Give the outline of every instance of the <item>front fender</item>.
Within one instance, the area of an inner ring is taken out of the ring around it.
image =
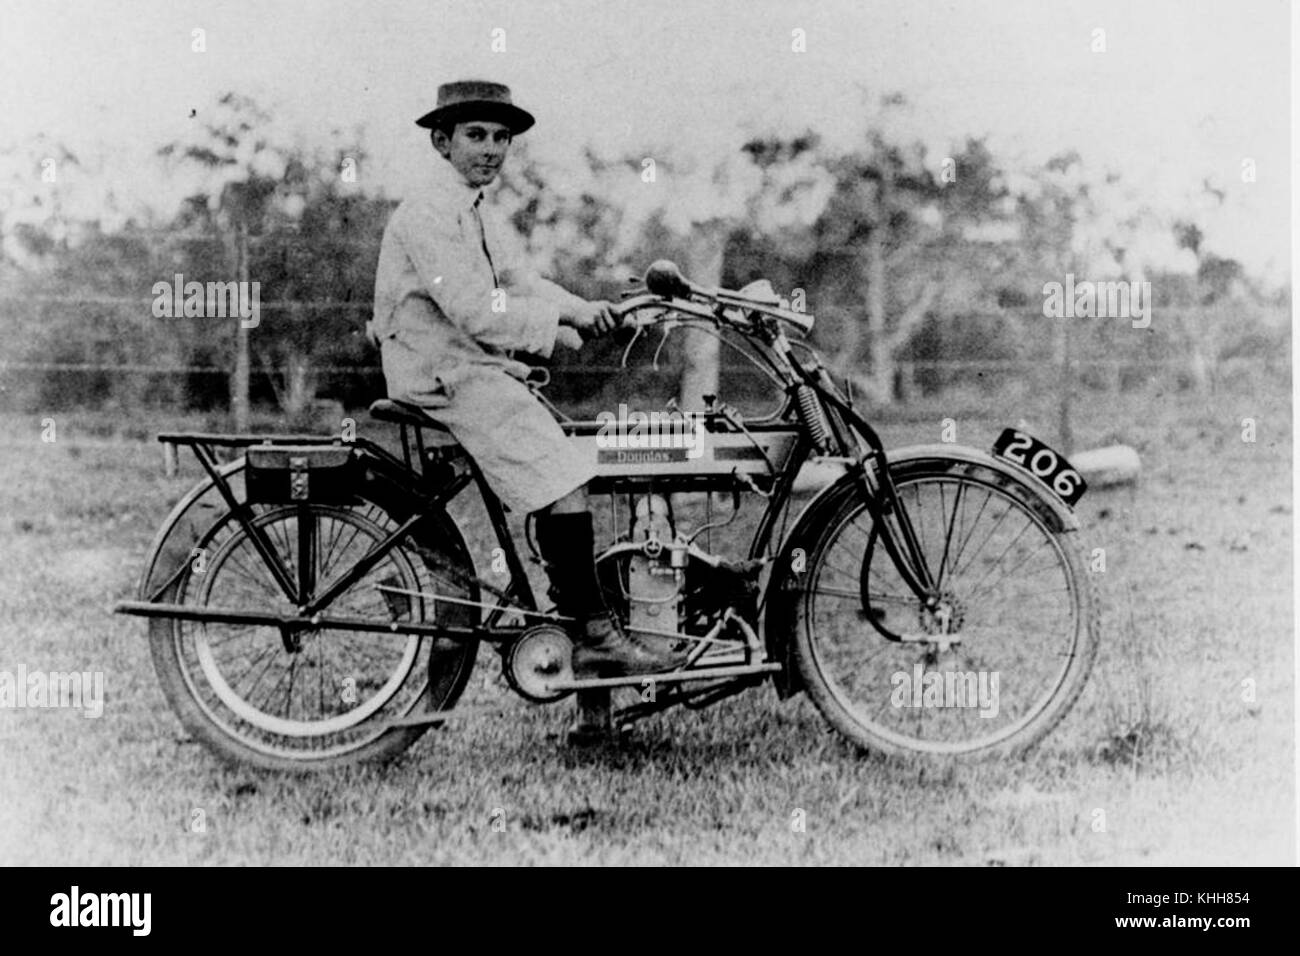
[[[1079,530],[1078,520],[1072,509],[1037,484],[1026,471],[979,449],[951,444],[927,444],[910,446],[887,452],[891,468],[896,476],[900,468],[914,466],[919,463],[957,462],[980,466],[993,470],[1021,484],[1029,502],[1042,513],[1052,530],[1060,532]],[[842,476],[832,481],[804,506],[792,525],[791,537],[808,515],[814,512],[845,483],[851,483],[846,469]]]
[[[1026,471],[987,452],[975,448],[950,444],[925,444],[905,447],[888,453],[891,469],[915,467],[917,463],[951,461],[980,466],[997,472],[1017,483],[1016,493],[1038,512],[1054,532],[1079,531],[1079,522],[1073,510],[1045,489]]]

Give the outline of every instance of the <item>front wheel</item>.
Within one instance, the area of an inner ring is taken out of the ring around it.
[[[1054,530],[1042,509],[1029,506],[1036,493],[996,469],[955,461],[929,460],[902,464],[890,472],[935,586],[932,601],[921,601],[905,583],[888,552],[863,492],[848,483],[830,504],[809,553],[806,570],[793,578],[794,655],[799,674],[815,705],[835,728],[863,747],[881,752],[959,755],[1021,753],[1036,743],[1061,720],[1082,691],[1096,654],[1099,630],[1093,587],[1072,535]]]

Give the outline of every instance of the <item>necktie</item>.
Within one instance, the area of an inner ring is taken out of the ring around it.
[[[479,209],[479,205],[484,197],[481,191],[472,206],[472,211],[477,224],[481,242],[481,246],[486,257],[492,274],[494,288],[500,287],[496,271],[487,245],[485,232]]]

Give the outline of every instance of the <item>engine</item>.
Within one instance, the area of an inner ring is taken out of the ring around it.
[[[713,628],[721,614],[732,607],[748,622],[755,619],[759,562],[735,562],[701,552],[678,534],[670,501],[660,494],[644,494],[636,497],[629,534],[617,547],[615,560],[604,562],[601,571],[608,599],[623,612],[629,627],[643,633],[704,635]]]
[[[641,549],[631,554],[627,571],[628,623],[631,628],[672,633],[680,633],[682,596],[685,580],[684,567],[674,564],[674,555],[685,554],[674,549],[675,529],[670,506],[667,499],[657,494],[648,494],[637,498],[631,532],[631,541],[641,545]]]

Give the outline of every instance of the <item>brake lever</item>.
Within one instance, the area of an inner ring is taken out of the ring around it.
[[[624,350],[621,361],[621,367],[626,368],[629,355],[636,343],[644,332],[644,326],[637,325],[632,336]]]
[[[671,332],[677,325],[676,321],[663,322],[664,329],[661,341],[655,351],[652,361],[652,367],[655,372],[659,372],[659,357],[666,344],[668,338]]]

